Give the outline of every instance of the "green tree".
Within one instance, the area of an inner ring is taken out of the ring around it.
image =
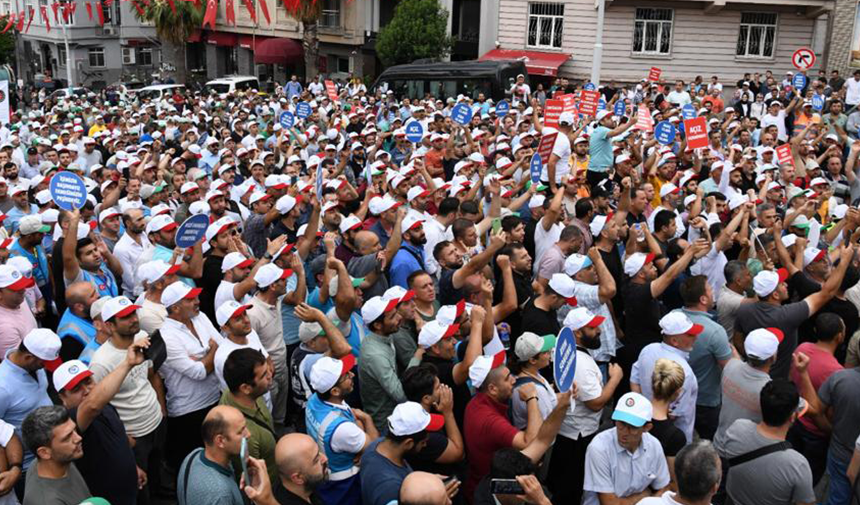
[[[318,56],[319,50],[318,27],[319,20],[322,14],[323,0],[288,0],[285,2],[288,14],[301,23],[303,35],[302,39],[303,53],[305,64],[305,78],[308,82],[316,77],[318,73]]]
[[[438,0],[402,0],[395,9],[392,21],[380,30],[376,46],[377,53],[381,61],[387,66],[412,62],[417,59],[428,58],[442,58],[450,54],[453,41],[447,34],[448,12],[440,6]]]
[[[185,85],[187,77],[186,56],[186,43],[192,33],[201,26],[205,7],[205,2],[194,2],[182,0],[173,0],[175,11],[167,0],[150,0],[147,4],[142,0],[136,0],[140,10],[135,9],[135,16],[140,20],[151,23],[155,26],[157,36],[165,49],[171,49],[171,59],[176,70],[176,81]]]
[[[0,65],[7,64],[14,64],[15,60],[15,27],[9,29],[6,33],[0,34]],[[8,22],[8,16],[0,17],[0,30],[5,27]]]

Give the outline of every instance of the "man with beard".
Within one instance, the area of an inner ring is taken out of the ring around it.
[[[174,255],[177,253],[176,248],[175,237],[178,226],[167,213],[153,217],[147,224],[145,230],[150,242],[154,247],[145,251],[137,261],[137,267],[149,261],[160,260],[172,265],[181,259],[180,267],[177,273],[182,281],[191,287],[195,287],[194,279],[200,279],[204,274],[202,248],[202,242],[198,242],[193,248],[190,259],[183,257],[174,259]]]
[[[413,213],[409,213],[404,217],[401,225],[402,237],[401,246],[393,258],[389,272],[392,285],[396,285],[408,289],[407,278],[415,271],[424,270],[425,261],[423,245],[427,242],[423,226],[423,219]]]
[[[75,282],[84,281],[94,285],[100,296],[119,296],[119,290],[115,275],[122,276],[123,270],[119,262],[100,239],[93,240],[88,237],[78,240],[77,233],[81,217],[80,210],[77,209],[68,213],[70,218],[68,231],[63,244],[63,274],[65,283],[68,287]]]
[[[486,249],[472,258],[469,262],[464,264],[463,258],[458,252],[454,243],[446,240],[438,243],[434,249],[433,254],[441,268],[439,287],[439,302],[444,305],[453,305],[465,297],[463,288],[470,277],[479,274],[483,268],[488,264],[497,251],[505,245],[504,232],[491,236],[490,243]]]
[[[371,418],[365,413],[346,404],[345,398],[353,392],[355,358],[351,353],[338,360],[328,357],[321,358],[311,367],[310,384],[315,392],[310,398],[305,412],[308,435],[314,439],[324,442],[319,445],[325,449],[324,457],[330,462],[330,479],[317,489],[323,503],[335,503],[347,505],[356,505],[362,503],[359,468],[356,464],[357,456],[363,453],[370,442],[379,436]]]
[[[275,459],[279,478],[273,490],[273,496],[279,505],[323,505],[324,501],[317,488],[328,481],[328,459],[315,440],[307,435],[299,433],[287,434],[279,440],[275,449]]]
[[[584,477],[586,449],[598,430],[602,411],[605,405],[611,401],[616,388],[624,376],[621,367],[614,363],[608,365],[608,380],[605,385],[601,371],[589,351],[595,351],[601,347],[601,326],[606,322],[606,318],[592,313],[585,307],[577,307],[571,311],[565,319],[564,325],[572,330],[576,339],[577,353],[574,381],[577,385],[576,401],[573,409],[566,414],[561,426],[550,461],[548,483],[558,503],[580,503]]]
[[[125,227],[125,232],[116,243],[113,252],[123,269],[122,282],[122,288],[125,295],[134,296],[140,294],[142,287],[135,280],[135,266],[137,258],[141,257],[145,249],[152,247],[144,232],[146,225],[143,209],[127,209],[122,216],[122,220]]]

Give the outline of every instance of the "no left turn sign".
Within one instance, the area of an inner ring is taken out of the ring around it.
[[[792,56],[792,65],[799,70],[804,71],[814,66],[816,59],[814,51],[809,48],[804,47],[796,50]]]

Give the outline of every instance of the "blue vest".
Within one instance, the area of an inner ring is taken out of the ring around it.
[[[86,347],[89,344],[96,341],[97,330],[91,322],[81,318],[72,313],[71,309],[67,308],[60,321],[57,332],[61,339],[68,337],[73,338]]]
[[[82,280],[91,283],[96,289],[100,297],[108,296],[113,297],[119,296],[118,286],[115,278],[112,272],[103,263],[100,267],[101,274],[97,275],[89,272],[83,269],[80,269]]]
[[[331,439],[336,428],[343,422],[355,422],[356,418],[351,411],[346,411],[331,405],[321,400],[315,392],[308,401],[306,409],[306,422],[308,435],[314,438],[328,459],[328,464],[331,472],[330,481],[344,480],[358,475],[359,468],[354,464],[355,454],[335,452],[331,446]]]

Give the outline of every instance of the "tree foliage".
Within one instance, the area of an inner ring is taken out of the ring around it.
[[[375,50],[385,66],[408,63],[417,59],[428,58],[443,58],[449,54],[453,43],[452,38],[447,35],[448,12],[439,4],[438,0],[403,0],[396,7],[392,21],[380,30]]]
[[[0,34],[0,65],[7,64],[13,64],[15,59],[15,31],[13,27],[5,33]],[[0,27],[5,27],[8,22],[8,16],[4,16],[0,18]]]
[[[322,13],[323,2],[320,0],[287,0],[285,3],[289,15],[302,24],[302,42],[305,67],[305,79],[309,81],[315,78],[318,73],[318,59],[319,49],[318,26],[319,19]]]
[[[173,0],[175,11],[167,0],[151,0],[147,2],[137,0],[137,4],[141,7],[141,11],[134,10],[135,15],[139,20],[153,24],[158,38],[174,48],[174,63],[176,70],[178,82],[185,83],[186,79],[185,48],[186,43],[193,32],[201,27],[205,8],[205,4],[201,2],[193,2],[182,0]]]

